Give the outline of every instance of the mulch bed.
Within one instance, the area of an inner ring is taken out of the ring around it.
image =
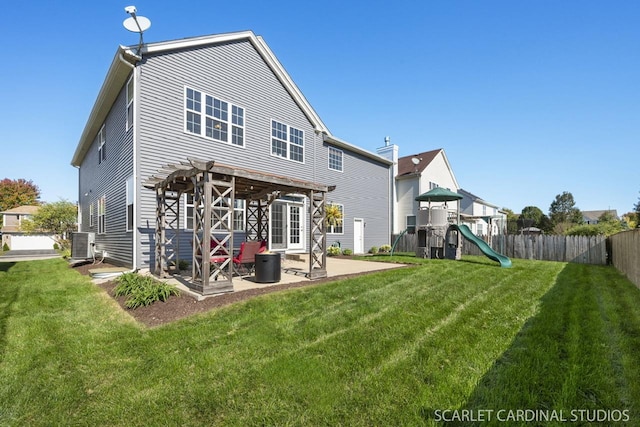
[[[132,309],[126,308],[124,304],[126,297],[114,297],[115,281],[107,281],[96,284],[101,288],[111,297],[128,313],[138,321],[148,327],[156,327],[194,314],[206,312],[212,309],[242,301],[257,296],[285,290],[320,284],[340,279],[358,276],[365,273],[359,273],[310,281],[306,279],[298,282],[227,293],[209,297],[199,302],[187,294],[177,297],[171,297],[165,302],[157,302],[149,306]],[[89,275],[89,269],[117,267],[107,263],[95,264],[90,263],[70,267],[84,275]]]

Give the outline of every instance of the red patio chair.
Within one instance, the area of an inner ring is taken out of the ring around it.
[[[255,267],[255,254],[266,251],[266,241],[252,241],[242,242],[238,253],[233,258],[234,269],[236,273],[242,277],[243,273],[246,275],[252,274]],[[211,262],[219,264],[225,261],[225,257],[214,257],[211,258]],[[217,275],[215,279],[217,280]]]

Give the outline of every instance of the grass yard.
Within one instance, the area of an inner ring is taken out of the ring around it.
[[[88,425],[96,426],[327,425],[473,425],[469,420],[443,421],[457,416],[492,412],[491,420],[478,425],[536,425],[524,422],[503,423],[497,419],[497,410],[562,415],[567,421],[541,423],[545,425],[576,425],[571,416],[587,417],[607,413],[602,425],[622,425],[610,421],[619,413],[629,419],[627,425],[640,425],[640,291],[612,268],[560,263],[514,260],[512,269],[502,269],[484,258],[468,257],[462,261],[420,260],[420,265],[312,287],[270,294],[152,329],[140,326],[99,288],[58,259],[0,264],[0,426]]]

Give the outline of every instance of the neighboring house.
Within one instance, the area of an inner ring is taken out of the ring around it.
[[[603,214],[608,213],[615,219],[619,219],[617,212],[617,210],[603,210],[585,211],[581,211],[583,216],[583,220],[585,224],[598,224],[600,218]]]
[[[149,268],[155,264],[157,220],[161,209],[155,191],[146,184],[155,180],[161,170],[173,171],[193,158],[243,172],[244,176],[271,177],[272,182],[301,181],[299,189],[321,184],[332,190],[326,192],[326,201],[341,207],[344,221],[340,225],[327,228],[326,243],[340,241],[342,247],[365,253],[371,247],[390,243],[389,208],[390,160],[350,144],[332,135],[261,37],[250,31],[175,40],[143,45],[140,53],[129,47],[118,47],[70,163],[79,169],[79,231],[95,233],[95,248],[105,254],[107,261],[136,268]],[[285,188],[270,200],[274,193],[263,194],[253,184],[242,189],[242,197],[263,198],[269,209],[268,225],[260,225],[268,232],[269,249],[287,252],[307,252],[312,242],[309,241],[310,212],[313,202],[304,194],[288,193]],[[168,215],[167,222],[173,221],[176,229],[184,230],[171,244],[179,247],[181,258],[191,257],[196,219],[193,193],[177,191],[180,217]],[[225,226],[233,228],[234,246],[245,238],[249,199],[241,199],[238,187],[233,201],[233,215],[224,216]],[[159,174],[170,181],[171,173]]]
[[[53,235],[49,233],[26,233],[21,230],[21,225],[24,220],[31,219],[34,214],[39,210],[39,206],[20,206],[0,213],[3,215],[3,225],[1,230],[2,238],[2,248],[5,244],[12,250],[36,250],[53,249],[55,242]]]
[[[398,158],[398,150],[396,145],[390,144],[387,137],[385,146],[377,150],[379,154],[395,162],[394,173],[395,178],[392,184],[392,196],[393,202],[391,207],[392,229],[393,234],[398,234],[409,227],[414,227],[416,223],[417,213],[420,208],[426,208],[426,202],[421,204],[415,200],[417,196],[437,187],[443,187],[455,192],[459,187],[450,164],[443,148]],[[447,207],[453,212],[456,208],[456,202],[450,202]],[[432,208],[445,205],[445,203],[432,202]]]
[[[469,227],[473,233],[479,236],[492,236],[500,234],[506,234],[507,218],[507,214],[498,207],[463,189],[459,189],[458,193],[464,197],[460,202],[461,216],[461,222]]]

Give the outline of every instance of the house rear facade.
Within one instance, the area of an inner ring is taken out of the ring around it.
[[[391,161],[341,140],[333,136],[263,40],[251,31],[147,44],[138,53],[134,48],[120,47],[116,53],[78,144],[71,163],[78,168],[79,231],[95,233],[95,246],[111,262],[137,268],[148,268],[153,264],[157,210],[156,194],[142,184],[168,165],[195,159],[323,184],[335,189],[327,194],[327,202],[339,206],[343,213],[343,223],[327,228],[327,245],[340,241],[341,247],[364,253],[371,247],[389,243],[391,231],[389,214]],[[270,206],[269,249],[287,252],[308,252],[309,199],[302,194],[285,194]],[[172,219],[181,230],[191,230],[194,225],[193,198],[185,194],[180,197],[180,215]],[[239,242],[243,240],[246,218],[246,201],[235,199],[233,218],[228,218]],[[180,233],[180,254],[191,253],[190,233]]]

